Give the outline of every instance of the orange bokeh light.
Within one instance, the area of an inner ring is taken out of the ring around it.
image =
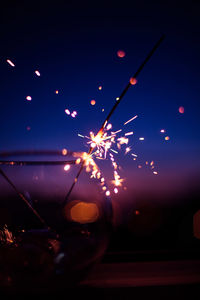
[[[125,55],[125,51],[121,50],[118,50],[117,52],[117,56],[121,58],[125,57],[126,53]]]
[[[90,104],[91,102],[91,105],[95,105],[96,103],[96,101],[95,100],[91,100]]]

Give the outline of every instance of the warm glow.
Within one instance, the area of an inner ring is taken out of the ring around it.
[[[91,106],[92,104],[93,106],[97,103],[96,102],[95,100],[91,100],[90,104],[91,102]]]
[[[181,106],[179,108],[179,113],[183,114],[184,112],[184,108],[185,107]]]
[[[72,221],[77,222],[83,224],[88,223],[92,223],[96,221],[99,217],[99,210],[98,206],[94,203],[91,203],[79,202],[70,208],[70,216]]]
[[[131,85],[135,85],[137,83],[137,79],[133,77],[131,78],[130,79],[130,83]]]
[[[121,58],[125,57],[126,53],[125,55],[125,51],[121,50],[118,50],[117,52],[117,56]]]
[[[166,141],[170,140],[170,138],[171,137],[167,136],[165,138]]]
[[[62,151],[62,155],[67,155],[67,149],[63,148]]]

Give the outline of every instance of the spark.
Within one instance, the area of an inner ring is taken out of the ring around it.
[[[60,92],[57,90],[54,92],[57,94]]]
[[[37,70],[36,69],[35,73],[39,78],[41,75],[39,71]]]
[[[67,163],[64,167],[64,170],[67,171],[70,169],[70,165],[68,164]]]
[[[98,89],[101,90],[102,90],[102,86],[99,86]]]
[[[125,136],[133,135],[133,132],[127,132],[129,133],[125,133]]]
[[[27,101],[31,101],[32,99],[32,97],[31,96],[27,96],[26,99]]]
[[[84,138],[85,138],[83,135],[79,134],[78,135],[79,137]]]
[[[108,124],[106,129],[109,130],[112,128],[112,124]]]
[[[91,100],[91,102],[90,102],[93,107],[96,103],[96,101],[95,100]]]
[[[165,129],[161,129],[160,131],[161,133],[165,133],[167,131]]]
[[[137,157],[137,155],[133,153],[131,153],[132,156]]]
[[[144,137],[140,137],[139,140],[143,141],[144,139]]]
[[[182,114],[184,113],[184,108],[185,107],[181,106],[179,108],[179,113]]]
[[[15,67],[15,64],[9,59],[7,59],[7,63],[13,67]]]
[[[156,171],[154,171],[153,174],[157,175],[159,173]]]
[[[118,97],[116,97],[116,101],[119,101],[120,98]]]
[[[110,196],[110,191],[108,189],[106,192],[106,196]]]
[[[117,55],[120,59],[121,58],[125,57],[126,53],[124,52],[126,51],[120,50],[117,51]]]
[[[63,156],[67,155],[67,151],[68,153],[67,149],[63,148],[62,150],[62,154]]]
[[[65,113],[68,115],[70,115],[71,114],[69,110],[70,109],[65,109]]]
[[[170,138],[171,137],[167,136],[165,138],[166,141],[170,140]]]
[[[126,154],[131,151],[131,148],[129,147],[127,147],[125,151],[125,155]]]
[[[136,85],[137,81],[137,79],[133,77],[131,77],[130,80],[130,84],[132,85]]]
[[[138,115],[136,115],[129,120],[124,123],[124,125],[125,125],[132,121],[138,117]]]
[[[117,194],[118,193],[118,189],[116,188],[114,188],[114,193]]]

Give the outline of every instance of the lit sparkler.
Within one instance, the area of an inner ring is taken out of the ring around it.
[[[90,146],[90,150],[89,148],[88,154],[91,158],[91,156],[94,150],[96,155],[96,156],[100,158],[104,155],[104,158],[106,158],[107,153],[110,148],[111,150],[112,143],[116,142],[115,141],[115,136],[116,135],[112,134],[108,137],[106,130],[106,126],[109,120],[119,104],[130,87],[131,86],[135,85],[137,82],[137,78],[140,73],[153,54],[159,46],[163,40],[164,39],[164,35],[163,35],[154,46],[133,76],[129,81],[128,85],[125,88],[122,92],[120,96],[115,100],[117,100],[106,118],[96,136],[92,132],[90,135],[90,140],[88,143]],[[65,197],[65,202],[67,201],[81,173],[85,163],[88,160],[84,159],[79,171],[76,177],[73,182],[71,187],[67,194],[66,199]],[[120,186],[122,181],[123,181],[118,174],[116,170],[114,172],[115,183]],[[119,142],[120,145],[122,142],[128,143],[128,139],[127,139],[123,137]],[[127,121],[124,125],[125,125],[133,120],[136,116],[131,119]],[[92,100],[90,104],[95,105],[95,100]],[[107,191],[106,194],[108,196],[110,195],[110,191]]]

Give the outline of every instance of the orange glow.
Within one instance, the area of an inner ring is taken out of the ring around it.
[[[101,90],[102,90],[102,86],[99,86],[98,89]]]
[[[184,108],[185,107],[181,106],[179,108],[179,113],[183,114],[184,112]]]
[[[57,94],[60,92],[57,90],[54,92]]]
[[[171,137],[167,136],[165,138],[166,141],[170,140],[170,138]]]
[[[71,220],[82,224],[88,223],[92,223],[96,221],[99,217],[99,215],[100,215],[98,206],[94,203],[88,203],[82,202],[80,201],[71,207],[70,212],[70,214]]]
[[[139,215],[140,213],[140,211],[139,210],[135,210],[135,215]]]
[[[117,56],[121,58],[125,57],[126,53],[125,55],[125,51],[121,50],[118,50],[117,52]]]
[[[62,150],[62,154],[63,156],[67,155],[67,149],[63,148]]]
[[[135,85],[137,83],[137,79],[133,77],[130,78],[130,83],[131,85]]]
[[[92,104],[93,106],[97,103],[96,102],[95,100],[91,100],[90,104],[91,102],[91,106]]]

